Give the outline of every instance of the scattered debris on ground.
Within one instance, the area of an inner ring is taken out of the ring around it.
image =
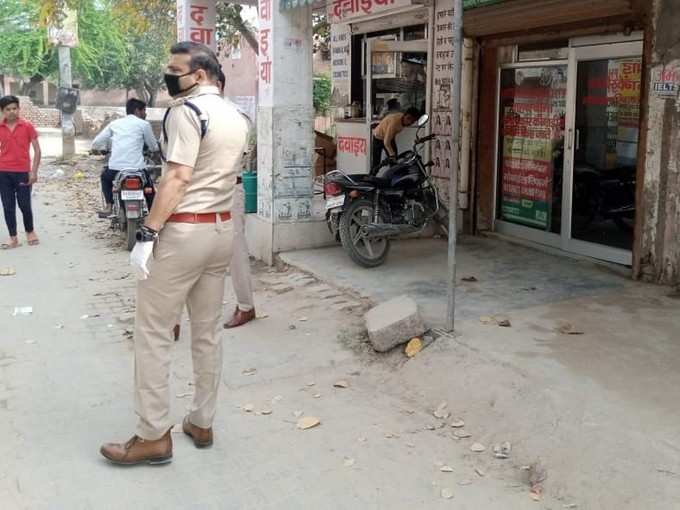
[[[508,459],[512,448],[511,443],[506,441],[505,443],[495,445],[493,449],[494,455],[497,459]]]
[[[307,430],[318,426],[322,423],[319,418],[309,416],[300,418],[297,424],[297,428],[301,430]]]
[[[559,320],[556,328],[555,329],[556,332],[565,335],[581,335],[586,334],[582,331],[574,328],[573,324],[565,320]]]
[[[418,310],[417,303],[411,298],[407,296],[401,296],[374,307],[365,315],[366,327],[370,341],[374,349],[379,352],[386,352],[399,345],[407,342],[413,338],[422,336],[427,330]]]

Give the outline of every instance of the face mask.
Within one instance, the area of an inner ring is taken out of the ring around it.
[[[166,85],[170,96],[174,97],[185,92],[189,90],[197,85],[197,82],[187,88],[181,89],[179,82],[181,77],[187,76],[194,73],[196,71],[191,71],[182,75],[164,74],[164,80]]]

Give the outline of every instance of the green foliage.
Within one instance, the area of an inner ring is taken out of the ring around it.
[[[330,59],[330,26],[325,13],[313,13],[313,49],[315,53],[320,52],[324,60]]]
[[[78,9],[79,47],[72,49],[73,79],[84,87],[105,89],[122,87],[134,90],[143,99],[153,102],[162,85],[163,71],[170,46],[176,39],[174,11],[175,2],[170,0],[149,0],[145,3],[128,0],[71,0],[68,4]],[[46,78],[56,81],[58,77],[58,60],[56,48],[48,45],[46,27],[57,15],[61,3],[57,0],[0,0],[0,73],[30,79],[34,81]]]
[[[37,76],[45,76],[56,69],[56,59],[54,54],[47,45],[46,36],[46,31],[37,27],[39,19],[39,7],[37,2],[20,0],[1,0],[0,5],[0,73],[28,77]]]
[[[324,115],[327,113],[330,107],[330,102],[332,86],[330,77],[322,74],[314,75],[313,86],[313,105],[317,114]]]
[[[89,88],[110,88],[120,85],[123,77],[129,73],[131,54],[127,45],[125,35],[112,15],[111,6],[98,2],[81,2],[80,8],[78,12],[79,46],[72,51],[72,62],[74,73],[80,80],[82,85]]]

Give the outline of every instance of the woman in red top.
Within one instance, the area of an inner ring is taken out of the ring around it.
[[[9,233],[9,242],[0,245],[2,249],[18,248],[16,209],[17,202],[21,210],[28,244],[36,245],[40,242],[34,231],[31,203],[31,192],[32,186],[37,180],[37,173],[40,162],[41,152],[37,133],[32,124],[19,116],[19,99],[13,95],[0,98],[0,110],[2,117],[0,124],[0,196],[3,207],[5,220]],[[31,145],[34,151],[34,158],[31,165],[30,150]]]

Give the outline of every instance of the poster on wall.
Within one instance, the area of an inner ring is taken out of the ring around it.
[[[559,66],[503,70],[501,94],[501,192],[501,219],[545,230],[551,230],[553,188],[557,174],[562,172],[561,166],[564,135],[564,121],[566,110],[566,69]]]
[[[607,92],[607,118],[608,122],[607,143],[607,168],[611,169],[621,166],[635,166],[637,158],[637,144],[639,136],[639,126],[642,64],[640,56],[631,58],[609,60],[608,67]]]
[[[63,7],[63,18],[61,23],[49,26],[47,30],[48,34],[48,43],[57,46],[63,46],[71,48],[75,48],[79,46],[78,29],[78,12],[65,6]]]
[[[345,107],[351,103],[350,97],[351,77],[350,71],[351,55],[351,29],[349,24],[333,24],[331,27],[331,67],[332,85],[331,102],[334,107]]]
[[[434,134],[439,135],[432,144],[432,159],[434,163],[431,175],[440,180],[448,181],[452,172],[451,164],[452,158],[451,142],[452,128],[451,87],[453,68],[453,27],[452,23],[453,11],[453,0],[437,0],[435,7],[433,76],[432,111],[431,127]],[[448,189],[448,185],[440,185],[439,188],[445,195]]]

